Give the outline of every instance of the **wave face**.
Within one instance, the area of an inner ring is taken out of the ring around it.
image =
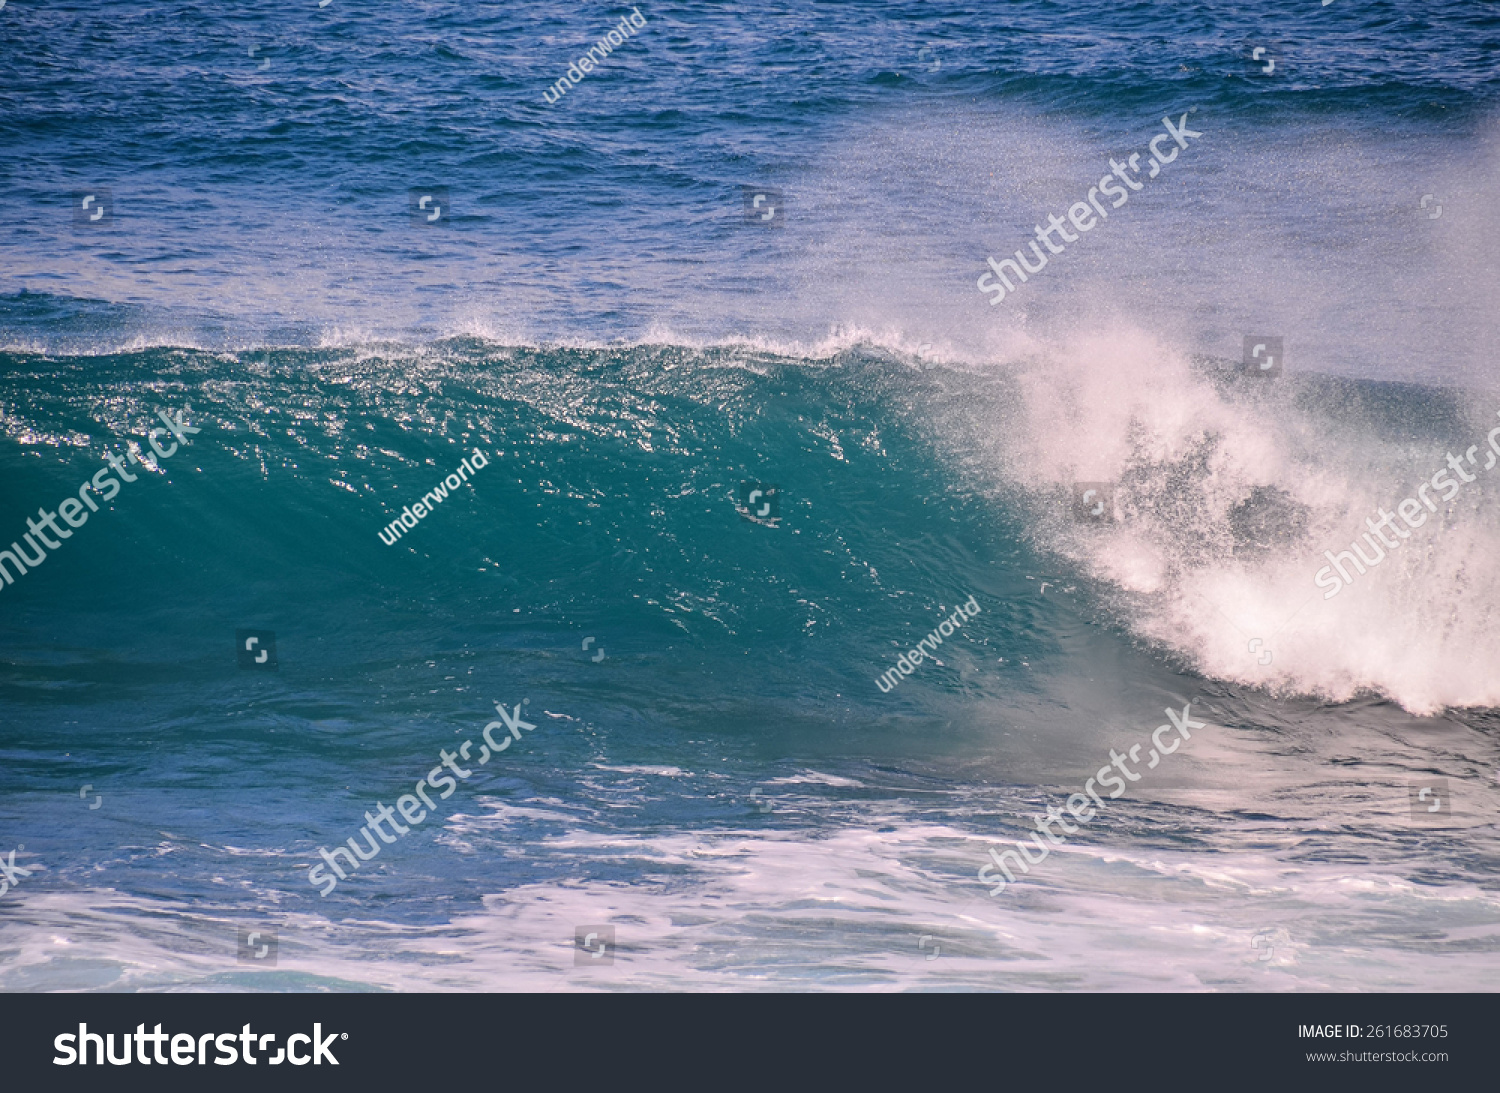
[[[1492,530],[1494,483],[1481,477],[1411,545],[1326,602],[1311,581],[1320,556],[1377,503],[1393,504],[1483,423],[1456,394],[1313,379],[1276,388],[1182,360],[1141,334],[999,370],[951,368],[864,343],[810,359],[745,346],[540,349],[459,340],[425,347],[223,353],[161,349],[72,358],[9,354],[0,364],[31,400],[5,406],[4,505],[19,536],[22,513],[56,504],[176,410],[200,433],[124,488],[38,566],[4,589],[5,815],[38,878],[9,928],[18,955],[0,973],[11,988],[93,985],[385,988],[567,985],[569,923],[618,922],[631,967],[577,985],[921,985],[1130,988],[1142,972],[1087,925],[1124,894],[1143,931],[1186,914],[1196,885],[1224,891],[1208,934],[1150,981],[1185,989],[1216,976],[1254,988],[1273,936],[1285,983],[1358,985],[1361,975],[1324,955],[1306,932],[1337,903],[1357,939],[1393,914],[1428,922],[1437,905],[1407,877],[1413,854],[1439,853],[1454,938],[1495,911],[1482,883],[1496,848],[1482,817],[1493,796],[1493,556],[1473,547]],[[990,899],[973,876],[989,847],[1024,836],[1027,815],[1081,786],[1095,765],[1186,703],[1213,728],[1115,808],[1121,823],[1084,836],[1048,862],[1038,888]],[[320,898],[306,870],[467,740],[471,776],[430,824]],[[1417,986],[1475,986],[1463,961],[1425,945],[1383,945],[1382,972]],[[275,921],[292,974],[220,968],[217,934]],[[1458,796],[1448,828],[1403,830],[1411,780],[1442,775]],[[875,681],[970,596],[980,610],[887,694]],[[379,534],[478,448],[490,460],[390,546]],[[471,762],[498,702],[534,723],[495,766]],[[1074,522],[1070,485],[1088,475],[1116,482],[1114,525]],[[276,672],[237,669],[232,640],[238,629],[274,632]],[[779,946],[833,947],[822,974],[786,980]],[[777,488],[774,518],[749,519],[746,483]],[[1014,949],[1092,953],[1013,970]],[[814,890],[837,909],[812,921],[800,907]],[[1044,891],[1073,909],[1059,919],[1032,906]],[[933,936],[963,959],[927,966]],[[758,939],[752,955],[724,962],[745,930]],[[52,936],[77,938],[88,957],[55,951]],[[132,933],[159,913],[172,922],[143,940]]]
[[[1040,574],[1085,587],[1092,612],[1204,677],[1337,701],[1379,695],[1417,714],[1500,705],[1492,615],[1500,598],[1500,559],[1484,548],[1500,530],[1495,494],[1500,398],[1407,386],[1300,377],[1267,389],[1225,368],[1186,358],[1145,334],[1116,331],[985,372],[931,364],[865,343],[820,359],[790,358],[750,347],[504,348],[464,339],[417,349],[268,350],[236,355],[160,349],[70,359],[8,355],[3,365],[31,402],[8,407],[7,496],[15,513],[83,481],[161,424],[157,412],[185,410],[202,434],[108,505],[109,512],[7,592],[9,622],[28,642],[52,643],[58,614],[88,621],[171,587],[195,607],[183,621],[141,635],[140,654],[178,642],[206,664],[221,658],[202,638],[209,604],[226,618],[249,609],[262,583],[275,598],[254,608],[309,636],[338,618],[348,653],[380,659],[487,633],[523,599],[526,620],[612,630],[652,644],[687,637],[701,673],[748,700],[785,688],[800,693],[814,664],[836,694],[861,693],[900,635],[978,592],[1003,601],[1038,597]],[[998,663],[1037,657],[1057,640],[1042,617],[1009,634]],[[1108,482],[1110,513],[1102,523],[1077,518],[1074,483]],[[722,666],[762,644],[798,655],[733,681]],[[743,483],[779,486],[779,519],[746,520]],[[1424,487],[1420,527],[1396,522],[1366,539],[1368,524]],[[134,570],[139,549],[177,560],[158,588]],[[1352,539],[1369,568],[1342,561],[1349,584],[1330,578],[1328,553],[1350,552]],[[470,476],[460,462],[477,448],[490,462]],[[431,511],[418,523],[410,508],[426,496]]]
[[[1500,947],[1498,725],[1500,346],[1496,13],[1470,2],[1022,5],[641,6],[648,24],[554,105],[541,94],[622,15],[557,4],[272,4],[161,12],[114,1],[0,10],[0,182],[11,230],[0,235],[0,533],[0,594],[0,852],[31,871],[0,893],[0,988],[9,990],[980,989],[1491,989]],[[1157,178],[996,305],[975,282],[1158,132],[1186,116],[1201,134]],[[991,896],[977,872],[1185,706],[1200,728],[1016,883]],[[359,833],[423,779],[435,807],[388,843]],[[377,851],[323,896],[308,872],[351,839]],[[779,192],[783,229],[747,223],[742,185]],[[616,929],[614,961],[575,964],[575,930]],[[279,933],[276,967],[235,959],[244,929]],[[1244,375],[1245,339],[1281,345],[1281,375]],[[1327,598],[1330,558],[1357,543],[1371,562]],[[82,492],[136,443],[135,480]],[[159,460],[172,439],[160,413],[201,430]],[[447,201],[441,224],[415,211],[421,194]],[[74,204],[104,194],[107,215],[87,221]]]

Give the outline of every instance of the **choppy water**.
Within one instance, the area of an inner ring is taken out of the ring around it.
[[[1477,4],[1012,5],[981,12],[934,4],[640,8],[648,25],[554,106],[540,95],[626,9],[456,3],[149,8],[12,2],[0,10],[0,176],[10,227],[0,245],[0,549],[83,484],[176,409],[201,432],[123,489],[0,595],[0,854],[33,871],[0,896],[0,985],[8,989],[1488,989],[1500,966],[1498,477],[1482,468],[1496,419],[1495,112],[1500,16]],[[983,270],[1188,108],[1203,137],[1119,212],[996,307],[974,285]],[[1017,885],[991,898],[977,868],[1186,702],[1207,725]],[[522,700],[531,729],[323,899],[307,870],[461,745]],[[1313,581],[1324,560],[1473,446],[1473,476],[1396,550],[1330,600]],[[377,535],[478,447],[490,460],[393,546]],[[970,595],[981,610],[888,694],[875,680]],[[1270,383],[1234,374],[1245,334],[1283,337],[1287,372]],[[740,185],[783,191],[784,229],[744,225]],[[276,671],[237,667],[236,630],[275,631]],[[613,926],[615,960],[575,967],[575,930]],[[1074,483],[1109,482],[1114,523],[1075,517]],[[240,929],[277,932],[277,966],[236,961]],[[414,224],[410,188],[447,190],[452,223]],[[779,487],[777,519],[746,520],[742,497],[757,484]],[[74,225],[73,194],[104,188],[105,222]]]

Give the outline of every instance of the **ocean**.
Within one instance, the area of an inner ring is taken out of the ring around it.
[[[0,686],[0,988],[9,991],[1492,991],[1500,973],[1500,308],[1500,6],[1481,2],[791,3],[606,5],[254,0],[236,5],[8,2],[0,13]]]

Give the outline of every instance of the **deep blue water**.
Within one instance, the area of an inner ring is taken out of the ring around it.
[[[8,2],[0,13],[0,551],[58,505],[175,412],[200,432],[111,495],[0,593],[0,853],[32,871],[0,896],[0,988],[61,989],[1487,989],[1500,969],[1500,700],[1496,473],[1482,467],[1496,421],[1500,6],[1465,3],[641,5],[645,25],[553,105],[541,94],[631,9],[557,4],[284,2],[201,7]],[[989,896],[977,869],[1184,704],[1207,726],[1006,892]],[[1184,113],[1201,135],[1141,191],[997,306],[975,287],[978,277]],[[1326,559],[1472,446],[1474,474],[1368,572],[1327,600],[1313,578]],[[471,777],[324,897],[308,870],[441,764],[445,750]],[[875,680],[969,597],[980,610],[888,693]],[[392,545],[378,534],[478,449],[489,459]],[[1247,334],[1284,340],[1284,375],[1236,374]],[[476,762],[499,703],[532,724],[499,755]],[[575,967],[575,930],[613,926],[614,962]],[[236,630],[275,632],[276,669],[238,666]],[[1077,517],[1076,483],[1108,483],[1112,522]],[[276,931],[276,967],[236,959],[238,933]],[[776,194],[784,227],[746,222],[744,187]],[[748,519],[747,491],[772,486],[775,518]],[[438,223],[412,214],[420,195],[442,196]]]

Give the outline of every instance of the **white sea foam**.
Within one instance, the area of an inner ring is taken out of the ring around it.
[[[0,945],[11,952],[0,969],[4,989],[276,990],[309,985],[407,990],[817,989],[1140,990],[1348,990],[1377,980],[1390,990],[1483,990],[1489,985],[1500,944],[1500,900],[1474,883],[1414,883],[1392,868],[1300,861],[1246,847],[1227,860],[1190,851],[1069,845],[1002,907],[957,875],[983,846],[971,832],[878,809],[878,824],[818,830],[730,830],[701,835],[571,832],[545,842],[548,856],[630,863],[635,881],[535,882],[495,893],[441,925],[403,924],[342,909],[331,917],[262,907],[253,920],[280,933],[276,968],[235,963],[235,930],[249,914],[244,907],[131,897],[107,890],[33,893],[0,924]],[[617,946],[613,963],[578,967],[574,961],[575,929],[614,925]],[[450,848],[473,854],[478,836],[505,834],[515,817],[499,814],[468,819],[468,837]]]
[[[1072,338],[1015,364],[1015,398],[989,410],[993,420],[965,426],[987,432],[988,458],[1002,483],[1029,499],[1037,515],[1033,528],[1038,541],[1120,595],[1116,603],[1122,621],[1212,677],[1343,700],[1366,690],[1386,695],[1417,714],[1449,707],[1500,705],[1500,636],[1491,619],[1500,602],[1500,555],[1491,548],[1500,529],[1500,472],[1483,473],[1379,567],[1329,601],[1313,581],[1327,550],[1345,550],[1379,506],[1392,507],[1444,463],[1444,455],[1483,441],[1500,407],[1500,398],[1475,392],[1459,396],[1466,418],[1455,441],[1438,439],[1416,403],[1400,436],[1341,421],[1340,406],[1298,404],[1285,390],[1224,386],[1194,367],[1186,353],[1139,329],[1119,326]],[[1074,482],[1115,482],[1117,523],[1081,524],[1071,520],[1069,492]],[[1259,524],[1248,534],[1241,522],[1247,515]]]

